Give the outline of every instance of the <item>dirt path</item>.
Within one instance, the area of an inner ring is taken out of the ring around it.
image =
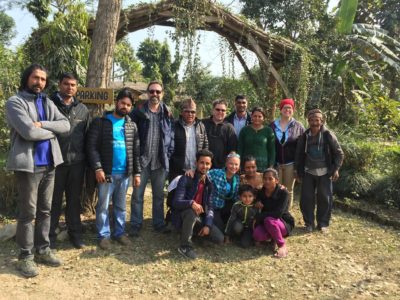
[[[293,207],[298,226],[288,240],[289,258],[278,260],[271,257],[272,252],[265,247],[244,250],[232,245],[224,246],[198,245],[196,249],[199,257],[197,261],[189,261],[177,254],[178,238],[177,234],[161,235],[153,232],[149,218],[149,200],[146,204],[146,223],[142,236],[133,240],[134,246],[127,248],[114,244],[111,251],[103,251],[96,248],[95,232],[85,232],[84,241],[89,246],[82,250],[73,250],[67,242],[62,243],[58,255],[65,261],[61,268],[40,267],[40,275],[32,279],[24,279],[15,271],[16,253],[16,244],[12,241],[0,244],[0,299],[88,299],[92,298],[107,299],[133,299],[164,298],[185,299],[189,298],[214,299],[264,299],[268,298],[281,299],[400,299],[400,232],[339,211],[334,211],[332,224],[328,234],[315,233],[307,234],[302,231],[298,206]]]

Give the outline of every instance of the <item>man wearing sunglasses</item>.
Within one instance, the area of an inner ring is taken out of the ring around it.
[[[226,117],[227,103],[224,99],[218,99],[212,102],[213,109],[211,117],[203,120],[206,130],[209,143],[209,149],[214,155],[212,163],[213,168],[223,168],[225,165],[226,156],[231,152],[237,150],[237,138],[234,127],[229,123],[224,121],[225,117]]]
[[[176,176],[184,174],[187,170],[196,170],[196,153],[201,150],[209,148],[207,134],[204,125],[201,120],[196,118],[196,104],[193,99],[190,98],[185,100],[181,103],[181,110],[179,119],[175,121],[174,132],[174,145],[175,143],[174,151],[170,160],[170,167],[169,178],[171,182]]]
[[[164,94],[162,82],[153,81],[148,84],[147,91],[148,99],[141,108],[136,108],[130,115],[132,120],[137,124],[140,142],[140,163],[142,168],[141,177],[141,181],[139,187],[133,190],[131,202],[131,227],[130,236],[139,236],[143,221],[143,209],[144,193],[148,180],[150,180],[152,189],[152,210],[153,226],[154,230],[161,233],[165,233],[169,232],[165,224],[164,217],[164,190],[165,180],[169,170],[169,160],[173,152],[174,148],[173,118],[169,109],[162,100]]]

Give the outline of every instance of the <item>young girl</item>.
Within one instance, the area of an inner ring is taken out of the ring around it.
[[[240,166],[240,156],[234,152],[228,154],[226,161],[226,167],[222,169],[213,169],[208,172],[208,175],[213,185],[212,200],[214,208],[214,224],[223,232],[229,218],[232,206],[238,199],[238,191],[240,179],[238,173]]]
[[[239,187],[239,195],[240,201],[237,201],[232,207],[231,214],[226,227],[225,234],[225,243],[229,243],[231,238],[239,237],[239,245],[245,248],[249,247],[252,243],[252,231],[253,223],[257,210],[254,205],[255,191],[251,185],[246,184]]]
[[[245,173],[240,176],[240,185],[247,184],[251,186],[256,190],[255,191],[261,190],[263,184],[262,173],[258,172],[257,173],[257,168],[256,161],[255,157],[248,155],[250,156],[246,156],[243,160],[243,168],[244,172]]]
[[[253,232],[253,237],[256,242],[272,240],[278,246],[278,250],[275,252],[274,256],[278,258],[284,258],[289,254],[285,242],[284,237],[288,236],[291,231],[294,227],[294,219],[288,211],[288,204],[289,194],[286,188],[283,188],[279,183],[277,170],[269,168],[263,173],[263,186],[262,190],[258,192],[255,206],[261,210],[256,217],[256,226]]]

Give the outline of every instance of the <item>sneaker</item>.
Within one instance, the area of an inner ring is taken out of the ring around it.
[[[17,261],[17,269],[20,273],[22,275],[27,278],[34,277],[40,274],[39,273],[39,272],[36,264],[33,259],[33,257],[28,257]]]
[[[190,259],[194,259],[193,260],[197,258],[197,256],[195,252],[192,247],[188,246],[182,246],[178,248],[178,252],[184,256]]]
[[[70,238],[70,241],[73,246],[77,249],[82,249],[86,246],[80,238]]]
[[[140,227],[134,227],[132,226],[128,232],[128,235],[132,237],[139,237],[140,235]]]
[[[329,231],[328,227],[320,227],[320,230],[322,234],[327,234]]]
[[[35,260],[37,263],[41,263],[49,266],[56,267],[60,266],[62,263],[62,261],[58,258],[55,255],[51,250],[50,248],[46,248],[41,254],[38,250],[37,253],[35,255]]]
[[[163,234],[167,234],[171,233],[171,230],[168,226],[164,225],[163,226],[156,228],[155,229],[156,232],[159,233]]]
[[[307,233],[311,233],[313,230],[313,226],[308,224],[305,225],[305,230]]]
[[[109,238],[104,238],[99,241],[99,246],[102,250],[106,250],[110,249],[111,245],[111,242]]]
[[[129,238],[125,235],[123,235],[115,239],[117,242],[124,246],[131,246],[132,244],[132,243]]]

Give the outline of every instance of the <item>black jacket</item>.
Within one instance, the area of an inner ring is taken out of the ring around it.
[[[68,118],[70,125],[70,130],[66,133],[57,135],[58,140],[61,150],[64,162],[63,165],[69,165],[81,162],[85,160],[85,139],[90,123],[90,114],[86,106],[80,102],[74,97],[71,105],[67,106],[63,102],[56,91],[50,98],[54,103],[62,114]]]
[[[325,158],[327,165],[328,171],[328,175],[331,176],[341,167],[344,158],[344,154],[338,141],[335,135],[330,131],[323,126],[321,126],[321,132],[323,136],[323,143]],[[295,168],[298,176],[303,177],[305,173],[306,149],[306,142],[307,136],[311,129],[307,129],[299,138],[296,149]]]
[[[226,117],[224,121],[229,123],[233,125],[234,125],[234,117],[236,113],[236,111],[234,111]],[[250,125],[251,123],[251,114],[248,112],[246,112],[246,121],[245,126]]]
[[[270,197],[265,196],[265,188],[263,187],[257,194],[257,201],[260,201],[263,205],[262,209],[256,216],[256,220],[257,224],[263,224],[264,219],[267,217],[272,217],[277,219],[281,219],[284,223],[288,234],[289,235],[292,230],[295,226],[295,221],[293,217],[288,210],[289,197],[289,193],[286,188],[282,188],[282,187],[279,183]]]
[[[174,129],[174,151],[171,157],[170,162],[170,179],[172,179],[179,175],[183,174],[185,170],[183,170],[184,166],[186,149],[186,133],[184,128],[184,124],[182,118],[180,118],[175,122]],[[207,135],[204,124],[200,120],[196,119],[193,125],[195,129],[196,141],[196,152],[203,149],[208,149],[209,147]]]
[[[217,124],[212,120],[212,117],[202,120],[206,130],[209,144],[209,149],[214,155],[212,163],[212,168],[224,168],[226,160],[226,156],[232,151],[237,151],[237,145],[238,141],[233,125],[227,122],[224,122]]]
[[[113,126],[111,120],[107,119],[106,115],[113,112],[106,112],[103,116],[94,119],[90,126],[87,138],[86,146],[89,163],[91,168],[95,170],[102,168],[106,175],[112,175],[113,155]],[[139,159],[140,144],[139,143],[138,131],[135,123],[131,121],[130,116],[125,116],[125,143],[127,154],[127,176],[140,174],[141,170]]]

